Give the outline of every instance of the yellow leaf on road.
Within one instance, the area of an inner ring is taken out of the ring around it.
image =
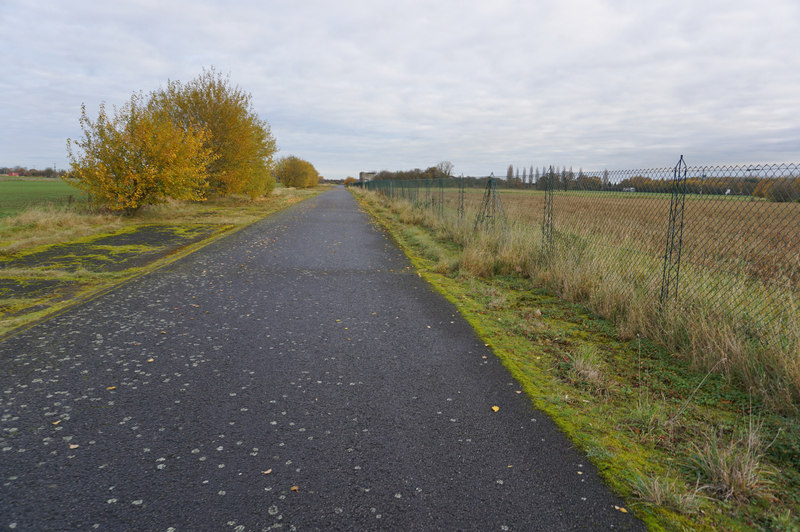
[[[265,471],[262,471],[262,475],[263,474],[267,475],[272,473],[272,469],[269,469]]]
[[[297,486],[293,486],[289,489],[293,492],[299,492],[299,487]]]
[[[106,388],[108,389],[106,390],[112,390],[116,389],[116,386],[111,386]]]
[[[79,445],[75,444],[70,444],[69,447],[71,449],[75,449],[79,447]]]
[[[500,409],[500,407],[498,406],[492,406],[491,408],[494,412],[498,412]]]

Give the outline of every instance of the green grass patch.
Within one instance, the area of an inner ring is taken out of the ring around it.
[[[746,393],[733,381],[717,373],[700,371],[686,359],[643,338],[626,334],[582,305],[567,302],[534,285],[534,280],[514,273],[479,277],[460,269],[462,249],[441,232],[418,225],[419,217],[367,195],[355,194],[359,201],[388,231],[408,255],[417,270],[458,309],[511,372],[534,405],[552,417],[570,439],[596,464],[604,479],[653,530],[797,530],[800,526],[800,424],[796,416],[777,413]]]
[[[4,177],[0,179],[0,217],[14,215],[29,207],[48,204],[67,205],[74,203],[86,203],[86,194],[63,180],[58,178],[37,178]]]

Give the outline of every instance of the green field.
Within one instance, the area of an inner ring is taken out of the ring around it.
[[[16,214],[30,206],[48,204],[67,204],[71,201],[86,201],[85,193],[58,178],[33,178],[0,176],[0,216],[8,216]]]

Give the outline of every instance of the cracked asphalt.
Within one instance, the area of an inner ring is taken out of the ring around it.
[[[0,530],[551,530],[644,529],[599,479],[596,470],[519,390],[519,386],[448,301],[429,289],[395,245],[361,213],[351,195],[340,187],[263,220],[156,271],[0,342]]]

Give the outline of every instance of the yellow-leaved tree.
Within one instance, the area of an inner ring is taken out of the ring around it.
[[[275,185],[272,175],[273,157],[277,149],[276,142],[267,123],[259,118],[252,106],[251,95],[236,86],[232,86],[228,77],[223,77],[212,68],[186,84],[176,81],[168,82],[166,89],[158,90],[155,97],[159,105],[172,117],[173,121],[186,127],[199,126],[210,132],[205,144],[215,156],[207,167],[210,191],[222,195],[244,193],[254,197],[270,193]]]
[[[294,156],[289,156],[280,158],[275,167],[275,173],[277,178],[284,187],[306,188],[317,186],[319,179],[319,174],[313,165],[309,162]]]
[[[199,126],[182,127],[174,123],[161,107],[156,105],[152,95],[148,99],[141,93],[134,93],[126,104],[114,108],[112,116],[108,115],[104,105],[100,106],[98,118],[94,121],[89,118],[83,104],[80,121],[83,137],[79,140],[67,139],[68,156],[71,168],[68,176],[77,180],[75,185],[87,192],[94,203],[111,209],[131,214],[146,205],[160,203],[169,198],[188,200],[202,200],[207,187],[206,169],[216,157],[208,147],[208,132]]]

